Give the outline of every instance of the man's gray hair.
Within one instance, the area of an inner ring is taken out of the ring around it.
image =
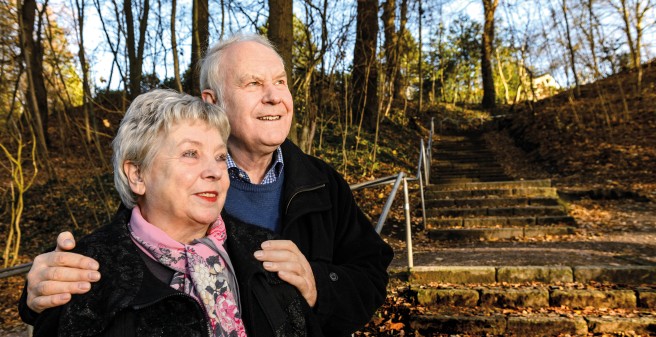
[[[131,190],[127,175],[123,168],[125,162],[130,161],[137,166],[142,173],[149,168],[163,140],[174,125],[184,120],[200,121],[217,130],[225,145],[230,132],[229,122],[226,115],[220,106],[204,102],[201,98],[188,95],[171,90],[156,89],[149,92],[139,95],[131,104],[125,113],[113,142],[113,162],[115,186],[125,207],[132,208],[136,205],[137,197]]]
[[[255,42],[269,48],[274,51],[284,65],[284,61],[277,51],[274,45],[264,36],[257,34],[248,34],[240,33],[217,43],[207,50],[205,57],[200,62],[200,91],[207,89],[212,90],[219,106],[224,107],[224,83],[225,75],[229,70],[222,66],[225,50],[232,46],[241,42]]]

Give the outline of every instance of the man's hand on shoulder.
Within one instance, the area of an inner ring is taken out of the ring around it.
[[[315,306],[317,299],[317,293],[316,284],[313,272],[307,259],[293,242],[288,240],[270,240],[264,242],[261,250],[255,252],[255,258],[262,262],[265,269],[271,272],[277,272],[279,277],[297,288],[311,307]]]
[[[57,239],[57,247],[55,251],[38,255],[34,260],[31,268],[27,275],[27,304],[30,309],[38,313],[46,309],[66,304],[71,298],[72,294],[82,294],[90,290],[92,282],[100,280],[99,266],[98,262],[88,257],[78,254],[67,252],[75,247],[75,241],[71,232],[61,232]]]

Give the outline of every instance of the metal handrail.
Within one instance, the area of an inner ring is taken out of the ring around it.
[[[409,181],[418,181],[420,186],[420,193],[422,209],[423,225],[425,229],[427,224],[424,191],[424,185],[430,184],[430,168],[432,157],[432,141],[435,129],[433,116],[431,121],[429,137],[427,142],[427,146],[424,145],[424,140],[420,139],[419,157],[417,167],[417,174],[413,177],[407,177],[402,171],[398,174],[360,183],[350,185],[352,191],[360,190],[364,188],[373,187],[390,184],[394,181],[394,186],[387,199],[382,212],[375,227],[377,233],[380,234],[401,182],[403,182],[404,192],[404,212],[406,223],[406,243],[408,259],[408,265],[410,269],[414,267],[413,258],[409,197],[407,183]]]
[[[24,274],[28,272],[32,265],[31,261],[30,263],[26,263],[11,267],[0,270],[0,279],[13,276],[18,275]]]

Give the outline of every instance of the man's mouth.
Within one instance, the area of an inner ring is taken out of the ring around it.
[[[263,117],[258,117],[259,120],[269,121],[273,121],[281,119],[281,116],[261,116]]]

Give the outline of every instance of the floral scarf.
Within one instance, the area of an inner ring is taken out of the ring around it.
[[[239,311],[239,304],[230,283],[231,271],[226,262],[220,255],[228,256],[223,247],[226,237],[225,224],[220,216],[210,227],[206,237],[195,240],[189,245],[180,243],[172,239],[162,230],[146,221],[142,216],[137,205],[133,210],[128,226],[133,239],[142,250],[153,259],[175,271],[170,286],[195,298],[204,308],[215,336],[233,336],[246,337],[245,329]]]

